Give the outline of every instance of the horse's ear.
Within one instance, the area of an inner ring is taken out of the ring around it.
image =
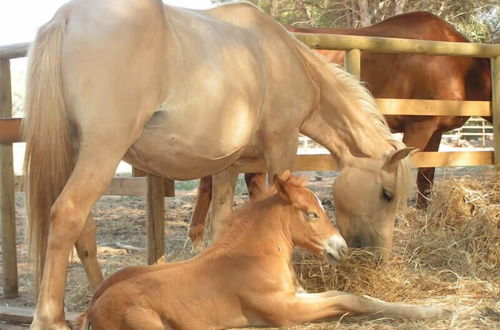
[[[415,153],[421,151],[417,148],[411,147],[407,147],[393,151],[387,155],[387,158],[385,166],[389,168],[397,168],[398,163],[403,159]]]
[[[280,175],[275,174],[273,178],[273,183],[279,195],[284,199],[290,202],[289,183],[287,182],[291,175],[291,171],[287,170],[285,172]]]

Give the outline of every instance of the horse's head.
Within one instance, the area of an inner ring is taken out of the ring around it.
[[[333,190],[334,202],[336,210],[336,221],[342,235],[350,247],[368,247],[382,253],[384,257],[388,256],[392,247],[393,230],[396,210],[400,202],[406,202],[409,189],[413,181],[408,157],[416,148],[404,148],[387,152],[382,159],[349,157],[342,162],[341,171],[334,183]]]
[[[322,256],[330,263],[336,263],[344,257],[347,251],[347,246],[345,241],[340,234],[338,230],[332,223],[328,217],[319,199],[314,193],[303,186],[304,180],[295,176],[291,176],[289,170],[280,176],[274,176],[274,184],[280,197],[288,203],[289,209],[288,215],[289,227],[293,243],[308,250],[314,254]]]

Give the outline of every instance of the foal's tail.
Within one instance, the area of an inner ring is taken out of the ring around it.
[[[57,15],[53,20],[39,29],[36,39],[29,52],[29,58],[25,107],[25,118],[23,122],[23,133],[26,143],[25,162],[24,166],[27,213],[29,221],[29,253],[36,266],[36,290],[38,290],[42,275],[47,247],[50,208],[60,193],[69,177],[73,167],[73,161],[71,137],[71,131],[62,88],[61,52],[65,29],[65,21],[63,15]]]

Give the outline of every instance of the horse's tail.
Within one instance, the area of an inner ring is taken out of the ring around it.
[[[29,52],[29,57],[25,106],[25,118],[23,122],[23,133],[26,143],[25,161],[24,166],[27,211],[29,228],[28,236],[29,242],[29,253],[36,266],[36,290],[38,290],[42,275],[47,247],[50,208],[60,193],[68,179],[73,167],[73,160],[70,124],[63,94],[62,83],[61,52],[65,29],[65,21],[62,15],[57,15],[54,19],[39,29],[36,39]]]

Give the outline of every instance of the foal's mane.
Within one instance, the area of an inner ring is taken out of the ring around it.
[[[280,198],[274,185],[260,194],[257,198],[246,203],[241,207],[233,212],[230,216],[231,220],[219,239],[215,242],[214,247],[224,248],[235,244],[241,238],[245,237],[244,233],[251,224],[262,219],[265,213],[269,212],[273,205],[279,204]],[[286,181],[287,183],[299,188],[304,188],[307,178],[300,176],[291,175]]]

